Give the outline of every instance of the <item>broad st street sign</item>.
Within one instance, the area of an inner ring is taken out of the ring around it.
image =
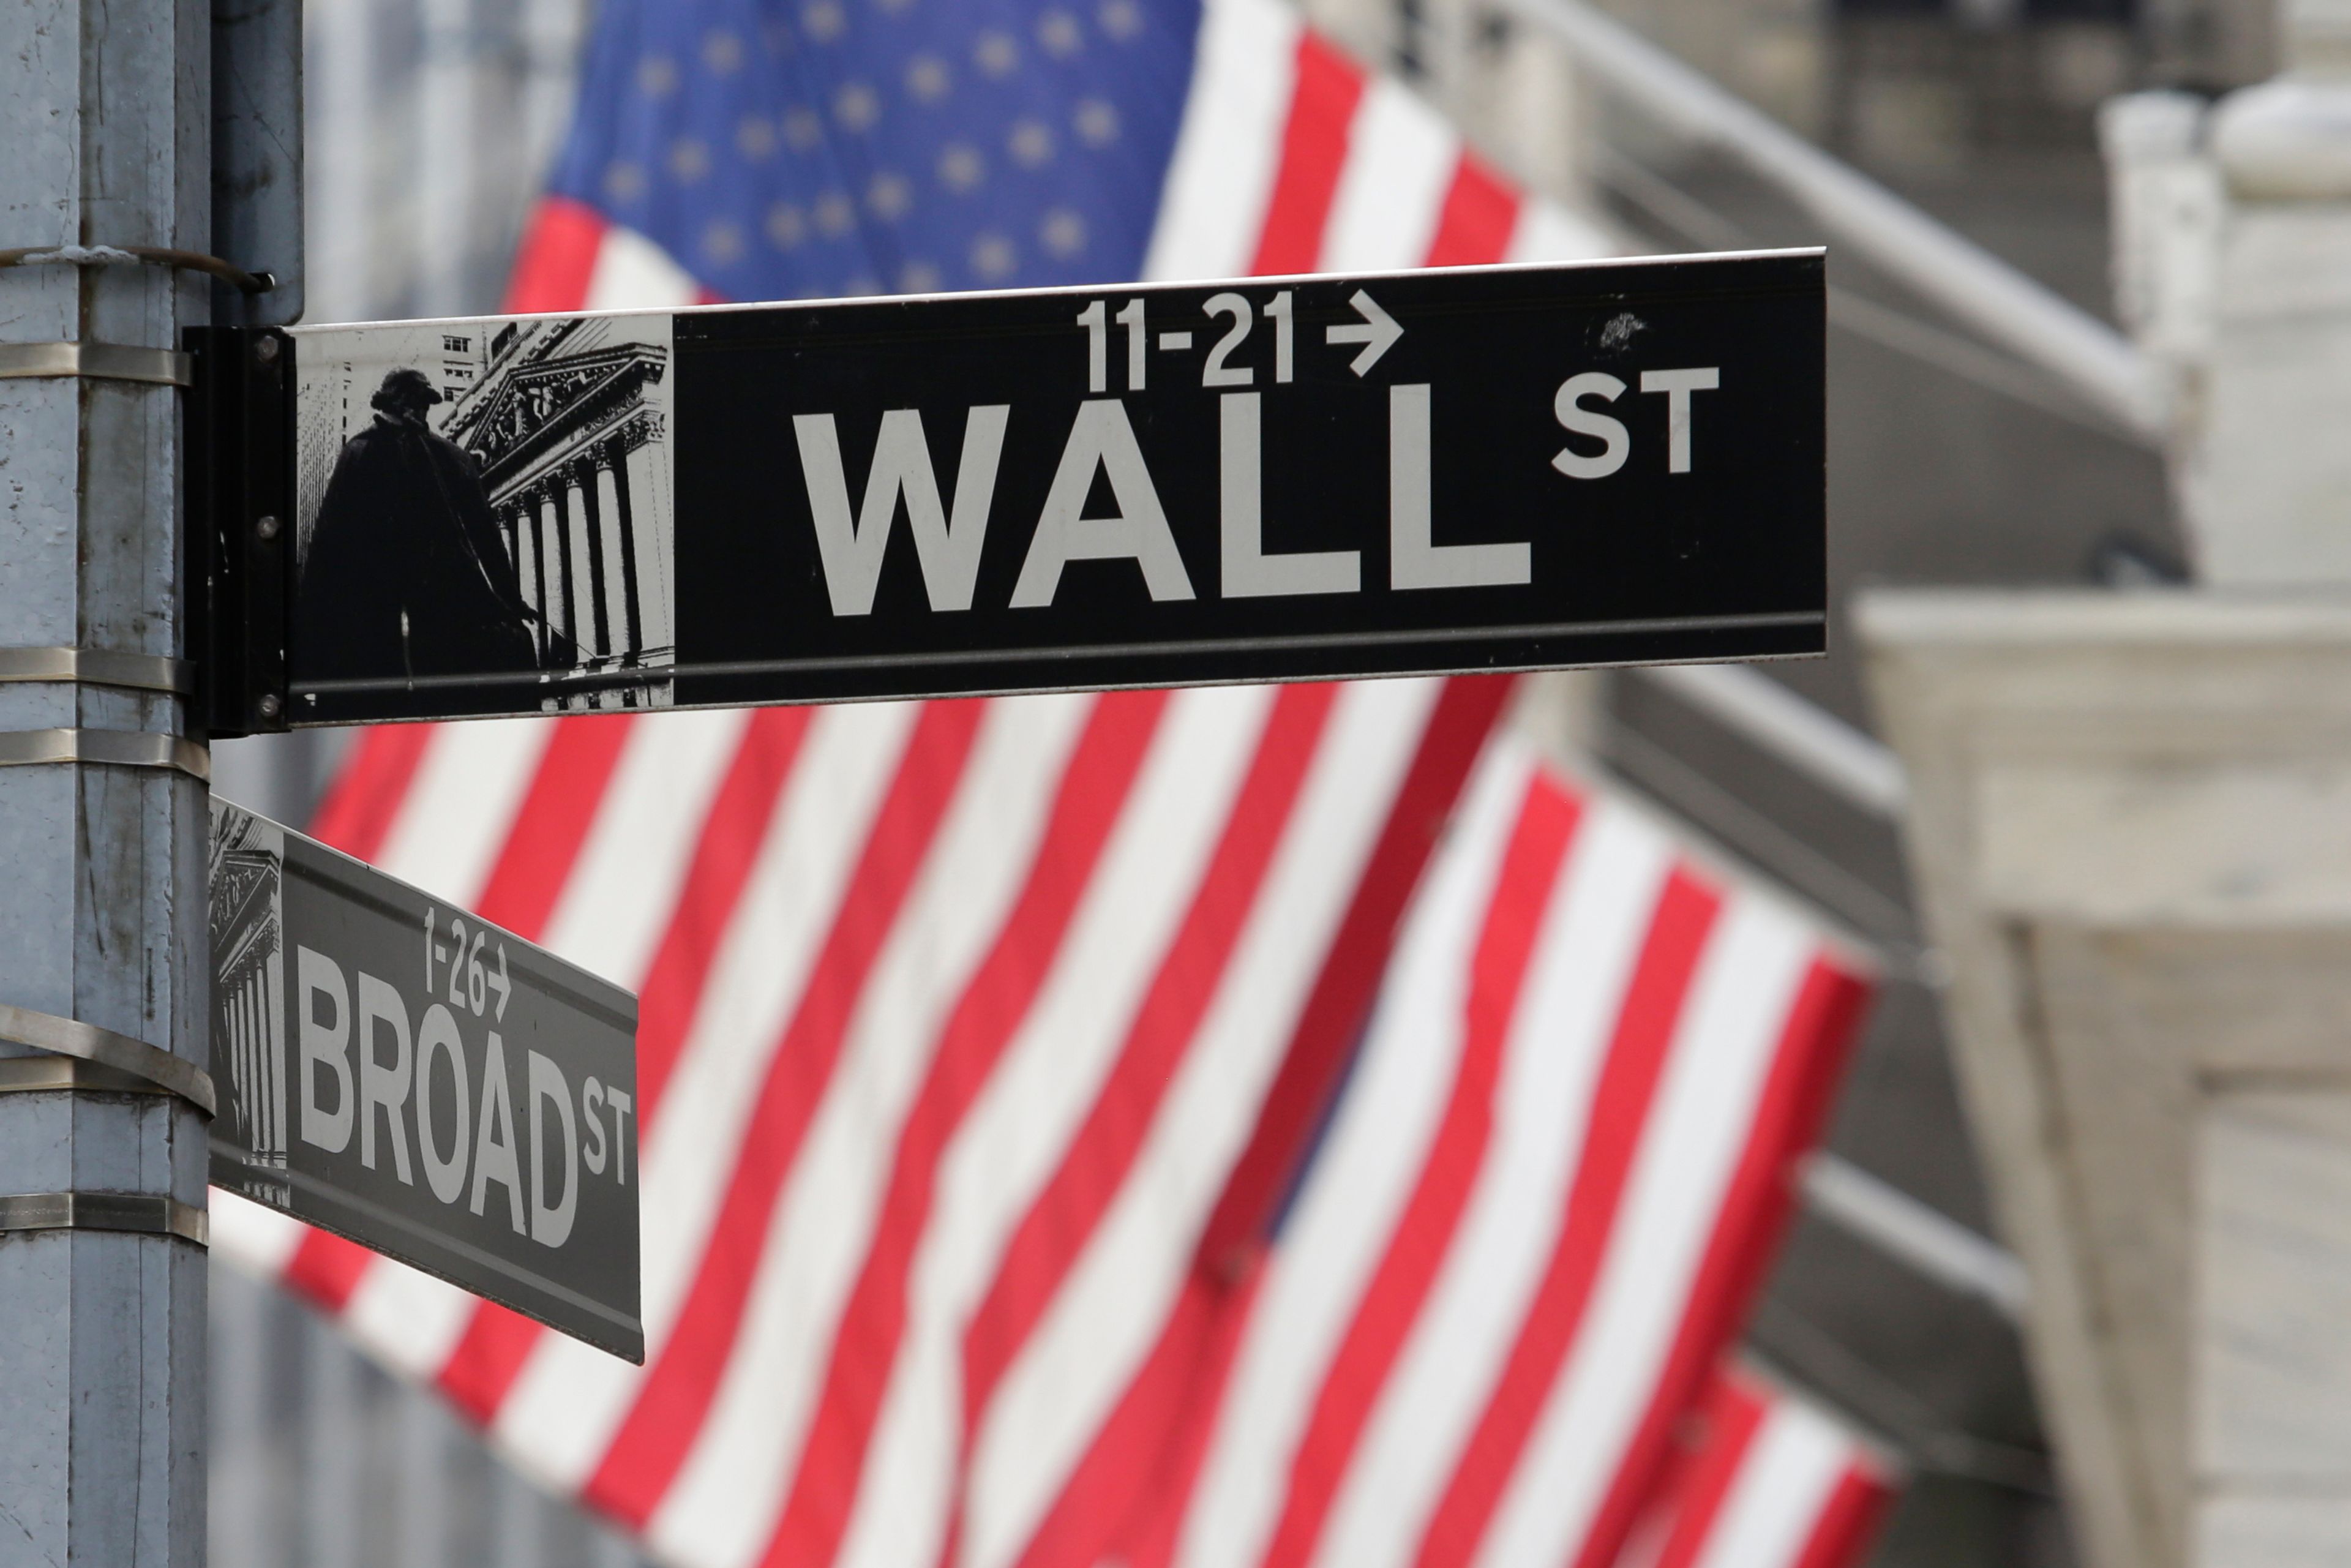
[[[1824,648],[1823,256],[1785,254],[317,329],[216,342],[245,358],[237,376],[202,372],[198,417],[246,430],[251,467],[234,496],[213,476],[215,607],[230,641],[212,712],[218,729],[631,706],[729,705],[1801,655]],[[238,507],[293,520],[247,537]]]
[[[280,825],[214,799],[210,858],[210,922],[214,967],[211,1071],[221,1101],[212,1131],[212,1183],[358,1241],[630,1360],[641,1362],[633,998],[508,934]]]

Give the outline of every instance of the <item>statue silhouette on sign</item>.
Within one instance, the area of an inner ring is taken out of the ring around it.
[[[375,422],[346,442],[329,484],[298,584],[294,649],[299,680],[373,679],[528,672],[539,668],[538,612],[527,603],[475,458],[427,425],[426,411],[444,398],[421,371],[404,368],[389,373],[372,398]],[[550,634],[549,663],[569,664],[570,640]]]

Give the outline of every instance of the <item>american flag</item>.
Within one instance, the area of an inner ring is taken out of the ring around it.
[[[1391,77],[1366,71],[1278,0],[695,0],[604,6],[580,85],[582,112],[525,243],[507,304],[515,311],[664,307],[725,298],[753,299],[1591,257],[1616,248],[1602,225],[1520,191],[1472,152],[1448,121]]]
[[[1698,865],[1647,813],[1548,769],[1493,726],[1503,684],[1464,680],[545,721],[373,732],[319,827],[331,840],[641,989],[647,1366],[640,1372],[345,1243],[222,1199],[220,1244],[310,1294],[394,1368],[440,1385],[535,1476],[620,1518],[679,1563],[1606,1562],[1636,1524],[1761,1265],[1865,989],[1849,961],[1778,899]],[[1423,881],[1357,1044],[1395,911]],[[1426,878],[1416,872],[1456,793],[1465,796]]]
[[[1811,1142],[1864,988],[1851,968],[1783,904],[1694,864],[1662,824],[1627,803],[1541,767],[1524,744],[1491,741],[1404,932],[1343,1097],[1244,1291],[1204,1280],[1153,1354],[1161,1385],[1139,1385],[1123,1415],[1161,1448],[1118,1455],[1060,1515],[1081,1546],[1052,1561],[1145,1563],[1576,1563],[1605,1568],[1650,1500],[1679,1420],[1700,1396],[1768,1254],[1787,1199],[1789,1159]],[[1176,1395],[1201,1426],[1197,1460],[1174,1451],[1148,1399]]]
[[[1499,729],[1510,682],[1452,680],[527,721],[370,731],[314,829],[321,837],[639,991],[645,1367],[634,1369],[337,1239],[219,1197],[216,1244],[310,1296],[392,1367],[444,1390],[527,1472],[633,1529],[660,1558],[693,1568],[830,1563],[999,1565],[1610,1563],[1646,1517],[1763,1263],[1866,989],[1859,966],[1786,904],[1698,862],[1642,810],[1552,770]],[[579,123],[517,270],[516,307],[657,306],[700,298],[1552,256],[1604,246],[1599,229],[1515,192],[1396,83],[1364,71],[1273,0],[1095,5],[608,0],[590,52]]]

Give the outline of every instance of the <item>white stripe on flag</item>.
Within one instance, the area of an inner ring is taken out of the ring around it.
[[[479,1304],[476,1298],[464,1290],[384,1256],[372,1257],[345,1305],[342,1322],[347,1331],[394,1371],[418,1381],[431,1381],[446,1363]]]
[[[1814,948],[1810,934],[1775,903],[1736,891],[1727,897],[1689,989],[1585,1317],[1491,1521],[1477,1560],[1482,1568],[1572,1560],[1615,1476],[1687,1314],[1696,1272],[1716,1234],[1719,1209],[1750,1137],[1761,1093],[1777,1059],[1775,1046]]]
[[[1108,1071],[1224,829],[1273,697],[1268,687],[1180,692],[1170,698],[1141,771],[1040,992],[937,1167],[938,1197],[913,1268],[906,1329],[839,1562],[874,1568],[937,1559],[961,1435],[961,1330],[990,1283],[1010,1233],[1055,1169]]]
[[[1415,1550],[1475,1424],[1486,1406],[1540,1285],[1589,1129],[1592,1102],[1671,861],[1671,844],[1653,822],[1604,798],[1590,800],[1532,954],[1495,1094],[1492,1140],[1443,1265],[1372,1416],[1347,1479],[1335,1498],[1317,1560],[1332,1564],[1403,1563]]]
[[[773,806],[769,828],[711,967],[707,985],[655,1115],[641,1134],[643,1307],[650,1356],[658,1354],[703,1258],[724,1195],[738,1160],[757,1088],[806,981],[904,746],[916,710],[903,704],[823,708],[812,713],[797,763]],[[643,1380],[640,1371],[568,1338],[542,1335],[496,1417],[494,1431],[516,1454],[530,1454],[549,1478],[575,1490],[592,1473]]]
[[[602,235],[582,308],[587,310],[665,309],[694,305],[702,298],[698,285],[661,246],[639,233],[614,224]]]
[[[1522,203],[1503,258],[1515,264],[1595,259],[1625,254],[1626,246],[1590,217],[1545,200],[1530,199]]]
[[[553,733],[553,719],[522,719],[435,726],[413,782],[373,862],[381,870],[467,911],[479,901]]]
[[[1347,152],[1322,242],[1318,264],[1322,270],[1357,272],[1411,268],[1426,262],[1460,159],[1461,141],[1447,122],[1395,78],[1383,74],[1370,79],[1349,129]]]
[[[592,825],[548,924],[544,945],[562,957],[631,990],[640,990],[674,908],[708,810],[747,728],[747,715],[740,710],[675,713],[634,723]]]
[[[1168,172],[1143,276],[1153,280],[1230,277],[1249,272],[1265,224],[1284,148],[1285,131],[1296,83],[1296,52],[1302,27],[1294,9],[1278,0],[1207,0],[1204,9],[1192,86]]]
[[[1125,1180],[978,1423],[971,1461],[961,1563],[974,1568],[1005,1568],[1027,1542],[1145,1356],[1179,1291],[1199,1231],[1240,1148],[1405,775],[1443,683],[1414,679],[1339,686],[1332,711],[1255,905]]]
[[[1827,1506],[1857,1456],[1853,1440],[1832,1422],[1797,1399],[1782,1396],[1771,1399],[1761,1427],[1751,1435],[1729,1493],[1720,1500],[1703,1547],[1691,1568],[1797,1568]]]
[[[1289,1460],[1355,1305],[1387,1245],[1447,1104],[1446,1089],[1460,1054],[1470,961],[1531,766],[1525,752],[1498,749],[1475,779],[1447,853],[1434,868],[1411,918],[1340,1110],[1272,1254],[1176,1559],[1188,1568],[1257,1562],[1280,1512],[1289,1478]]]
[[[1058,779],[1094,699],[1044,697],[992,704],[942,833],[861,995],[837,1068],[758,1249],[758,1271],[718,1390],[686,1459],[649,1524],[648,1538],[662,1554],[721,1568],[754,1562],[765,1546],[786,1497],[806,1427],[820,1394],[839,1318],[865,1257],[906,1110],[967,982],[1000,932],[1046,829]]]
[[[256,1276],[273,1281],[277,1280],[309,1230],[308,1227],[278,1211],[215,1186],[209,1194],[211,1246],[214,1250]]]

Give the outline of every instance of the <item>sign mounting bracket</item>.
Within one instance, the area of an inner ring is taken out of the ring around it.
[[[191,598],[188,649],[199,674],[194,715],[214,739],[285,729],[287,619],[293,582],[294,422],[295,350],[292,340],[275,329],[204,328],[186,334],[195,372],[185,404]]]

